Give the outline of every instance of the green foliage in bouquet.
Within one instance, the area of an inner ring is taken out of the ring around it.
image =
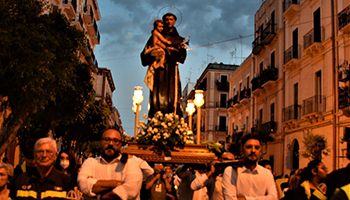
[[[171,149],[175,147],[184,147],[185,144],[189,143],[193,143],[193,135],[191,131],[185,122],[184,118],[179,118],[179,116],[172,113],[163,114],[159,110],[152,118],[148,118],[146,114],[143,115],[144,118],[148,120],[148,122],[140,121],[140,133],[136,137],[136,141],[140,144],[150,144],[154,145],[158,147],[165,147]]]

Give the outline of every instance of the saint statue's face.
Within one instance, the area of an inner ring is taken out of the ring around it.
[[[170,28],[174,26],[176,22],[176,21],[173,16],[166,16],[165,19],[165,23],[168,28]]]

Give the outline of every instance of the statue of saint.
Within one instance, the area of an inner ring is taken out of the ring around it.
[[[177,18],[173,13],[168,13],[163,16],[162,20],[156,20],[154,24],[154,30],[152,31],[152,35],[149,39],[141,55],[142,66],[148,66],[148,70],[145,79],[146,84],[150,90],[150,97],[149,101],[150,107],[148,117],[152,118],[157,111],[161,111],[163,114],[168,113],[174,113],[182,117],[181,90],[181,84],[178,67],[178,63],[184,63],[187,54],[186,49],[186,43],[184,42],[184,38],[179,35],[175,26]]]

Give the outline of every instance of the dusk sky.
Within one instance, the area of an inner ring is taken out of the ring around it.
[[[102,19],[98,23],[101,39],[100,44],[95,47],[95,53],[100,68],[107,68],[111,70],[116,89],[113,93],[113,104],[120,112],[123,128],[127,134],[133,136],[134,132],[135,116],[132,110],[132,99],[134,86],[142,86],[144,99],[140,113],[140,120],[144,120],[141,116],[148,113],[147,109],[149,94],[149,90],[145,84],[144,79],[147,69],[141,65],[140,54],[153,29],[153,22],[169,11],[173,13],[178,17],[176,25],[179,34],[184,37],[190,36],[190,42],[185,63],[179,65],[182,88],[189,82],[196,82],[208,63],[214,62],[228,64],[240,64],[251,52],[252,43],[254,39],[254,14],[259,8],[263,1],[259,0],[175,0],[165,0],[161,1],[153,0],[97,0]]]

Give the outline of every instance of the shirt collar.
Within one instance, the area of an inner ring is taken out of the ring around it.
[[[101,162],[99,163],[108,164],[112,164],[118,162],[120,162],[121,156],[121,154],[119,154],[119,156],[115,158],[110,162],[108,162],[101,156],[98,157],[98,160]]]
[[[260,168],[261,166],[257,164],[256,166],[252,171],[244,166],[242,168],[242,172],[241,170],[242,173],[247,172],[255,173],[259,174]]]

